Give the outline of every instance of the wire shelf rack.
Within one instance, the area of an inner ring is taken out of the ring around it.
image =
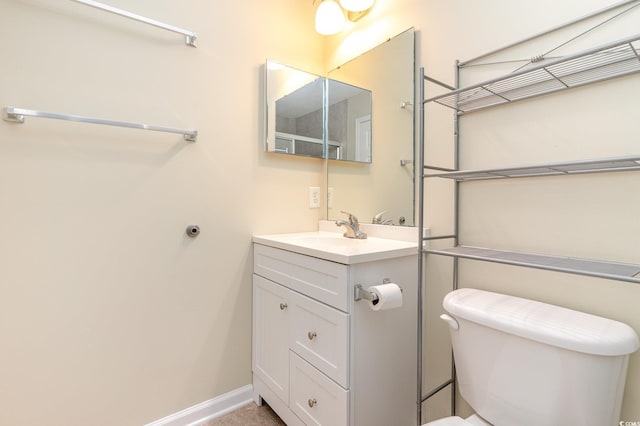
[[[468,246],[459,246],[451,248],[437,250],[433,249],[424,250],[428,253],[503,264],[575,274],[636,283],[640,283],[640,265],[614,262],[537,254],[501,250]]]
[[[640,72],[640,34],[553,60],[491,80],[424,100],[424,103],[435,102],[456,110],[460,113],[466,113],[520,100],[551,93]]]
[[[459,181],[464,181],[526,177],[543,176],[566,175],[578,174],[611,172],[634,171],[640,171],[640,156],[623,156],[598,159],[551,163],[507,168],[481,169],[476,170],[456,171],[444,173],[434,173],[424,174],[424,178],[438,177],[452,179]],[[425,166],[425,169],[430,169],[430,166]]]

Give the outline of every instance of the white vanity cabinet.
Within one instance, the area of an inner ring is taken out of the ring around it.
[[[416,254],[409,251],[394,258],[354,263],[363,258],[351,258],[348,263],[341,263],[280,248],[256,243],[254,247],[253,302],[253,374],[254,400],[261,405],[264,399],[288,425],[365,426],[411,425],[415,422],[416,356]],[[373,311],[365,300],[354,301],[354,288],[357,283],[367,287],[380,284],[387,277],[403,287],[403,307],[383,311]]]

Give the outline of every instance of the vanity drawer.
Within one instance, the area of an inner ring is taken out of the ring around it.
[[[328,261],[254,243],[254,269],[255,273],[346,312],[348,312],[348,269],[346,265]]]
[[[349,391],[342,388],[308,363],[291,351],[290,369],[291,385],[290,408],[306,425],[347,426],[349,417],[348,408]]]
[[[349,343],[349,315],[297,293],[292,311],[291,338],[289,347],[300,356],[345,388],[349,387],[348,377]]]

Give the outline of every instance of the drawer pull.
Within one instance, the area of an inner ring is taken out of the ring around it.
[[[309,340],[313,340],[317,335],[315,331],[311,331],[313,332],[308,332],[308,338]]]
[[[313,399],[309,399],[308,401],[308,405],[311,409],[312,408],[317,404],[317,401],[314,397]]]
[[[285,303],[280,303],[279,308],[280,306],[280,310],[284,310],[287,309],[288,305]]]

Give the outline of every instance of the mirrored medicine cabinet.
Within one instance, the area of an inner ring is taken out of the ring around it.
[[[372,145],[371,130],[372,91],[349,84],[323,77],[287,66],[271,60],[266,62],[266,151],[293,155],[368,163],[372,160],[371,149]]]

